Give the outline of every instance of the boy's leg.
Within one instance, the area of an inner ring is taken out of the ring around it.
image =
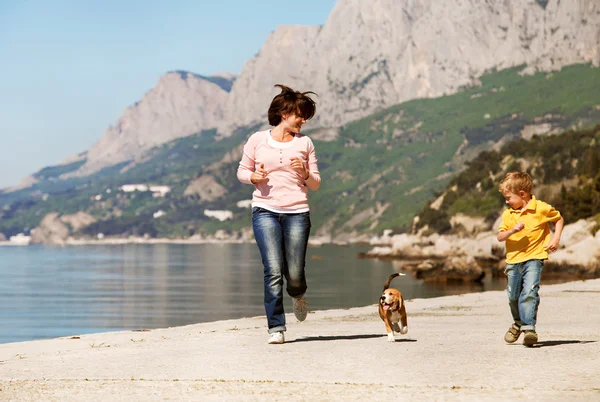
[[[530,260],[523,263],[523,288],[519,300],[519,312],[523,325],[522,323],[521,331],[535,331],[538,308],[540,301],[539,293],[539,288],[543,266],[543,260]]]
[[[278,219],[278,214],[259,208],[257,212],[253,211],[253,215],[252,219],[254,235],[261,254],[264,270],[264,302],[268,323],[268,332],[272,333],[286,330],[283,297],[283,268],[284,264],[283,245],[283,238],[281,225]]]
[[[519,327],[523,324],[520,314],[519,307],[519,297],[523,288],[522,273],[522,263],[517,264],[507,264],[505,271],[507,278],[507,285],[506,289],[510,308],[514,323]]]

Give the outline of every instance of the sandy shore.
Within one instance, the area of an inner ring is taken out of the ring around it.
[[[287,343],[268,346],[265,317],[257,317],[146,331],[125,331],[0,345],[0,400],[112,401],[203,400],[384,400],[388,399],[417,401],[446,400],[492,401],[525,399],[546,401],[573,400],[600,400],[600,283],[599,279],[542,287],[538,326],[540,342],[532,348],[526,348],[519,342],[510,346],[504,343],[503,336],[511,321],[505,294],[501,291],[407,301],[409,334],[397,336],[397,343],[388,343],[375,305],[343,310],[314,311],[303,324],[288,315]]]

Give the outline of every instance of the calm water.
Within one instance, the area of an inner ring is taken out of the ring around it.
[[[253,244],[220,244],[182,245],[147,245],[46,247],[40,246],[18,247],[0,247],[0,343],[52,338],[71,335],[130,329],[151,329],[259,315],[263,315],[262,267],[257,247]],[[356,258],[357,253],[369,250],[368,246],[323,246],[309,248],[307,261],[308,299],[311,310],[364,306],[376,304],[386,278],[396,270],[392,262]],[[481,285],[458,286],[425,284],[408,276],[394,279],[393,286],[401,289],[406,299],[434,297],[460,293],[504,289],[505,282],[488,279]],[[286,312],[291,312],[291,299],[286,295]]]

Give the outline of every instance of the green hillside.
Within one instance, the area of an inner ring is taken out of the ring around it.
[[[522,131],[528,136],[545,128],[557,133],[577,127],[591,127],[600,122],[600,69],[578,64],[556,72],[522,76],[518,74],[521,68],[490,72],[481,78],[481,85],[463,90],[456,94],[433,99],[419,99],[403,103],[341,127],[337,140],[324,142],[314,137],[323,183],[320,190],[311,194],[312,222],[317,232],[331,232],[335,234],[379,233],[384,229],[402,231],[409,227],[414,216],[453,180],[459,180],[461,172],[469,161],[468,169],[483,170],[477,163],[500,161],[518,142]],[[150,151],[142,164],[123,163],[85,178],[58,180],[57,176],[79,166],[49,167],[35,174],[40,182],[28,189],[0,195],[0,232],[9,235],[33,229],[48,212],[66,214],[85,210],[98,219],[97,223],[83,230],[82,234],[94,235],[100,232],[109,235],[147,234],[157,237],[189,236],[198,233],[213,233],[221,228],[230,234],[250,225],[249,210],[235,206],[238,201],[250,199],[252,188],[238,182],[235,175],[239,159],[239,147],[257,127],[246,127],[225,138],[217,138],[214,131],[207,131],[167,143]],[[226,189],[226,194],[211,201],[182,195],[192,180],[202,175],[209,176]],[[131,183],[169,185],[173,190],[164,197],[154,197],[149,193],[122,193],[117,187]],[[204,209],[233,211],[233,219],[223,222],[204,216]],[[490,193],[489,200],[479,200],[478,206],[485,215],[497,207],[498,195]],[[448,206],[446,212],[469,210],[473,205],[464,200]],[[534,138],[557,141],[558,148],[571,141],[568,136],[554,135]],[[152,216],[159,209],[166,214],[157,219]],[[552,176],[552,167],[546,166],[544,173]],[[500,148],[505,145],[498,154],[491,150]],[[488,153],[476,158],[483,150]]]
[[[505,203],[504,199],[498,190],[498,184],[506,173],[513,171],[527,171],[534,179],[534,187],[533,194],[556,207],[568,223],[596,216],[600,225],[600,124],[590,129],[570,130],[560,135],[539,137],[535,136],[530,140],[520,140],[507,144],[498,151],[483,152],[467,164],[467,168],[452,180],[443,192],[443,200],[439,208],[435,210],[426,205],[420,212],[418,228],[427,226],[432,230],[439,233],[446,233],[452,230],[448,219],[457,213],[485,218],[490,224],[499,216]]]
[[[339,141],[317,144],[323,171],[323,188],[313,195],[314,205],[320,207],[316,212],[320,222],[333,214],[337,217],[335,227],[340,227],[353,214],[370,207],[377,202],[391,204],[370,229],[379,232],[383,229],[403,230],[435,191],[443,189],[452,177],[463,168],[465,162],[502,140],[508,141],[517,138],[524,127],[540,121],[547,122],[560,131],[575,126],[588,126],[600,122],[600,70],[586,66],[572,66],[557,73],[520,77],[517,68],[488,74],[481,78],[482,85],[456,94],[434,99],[418,99],[401,104],[343,127]],[[379,175],[379,179],[359,190],[360,185]],[[347,180],[336,178],[339,172],[349,172]],[[359,143],[361,148],[347,148],[348,143]],[[465,139],[469,142],[460,152],[456,152]],[[358,229],[364,229],[373,222],[367,220]]]

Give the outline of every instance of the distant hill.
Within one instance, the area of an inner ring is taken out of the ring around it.
[[[483,1],[479,0],[338,0],[323,26],[286,25],[277,27],[266,39],[259,52],[246,62],[238,76],[224,74],[208,77],[184,71],[170,72],[159,78],[155,86],[133,105],[126,107],[117,121],[109,125],[96,144],[87,151],[83,163],[59,179],[88,175],[121,163],[137,164],[145,152],[156,146],[203,131],[216,130],[221,137],[230,136],[240,128],[265,124],[269,101],[278,91],[273,84],[285,84],[299,90],[311,90],[318,94],[318,112],[307,128],[336,128],[411,99],[434,98],[459,92],[462,87],[475,85],[486,71],[525,65],[527,73],[556,71],[568,65],[584,63],[600,66],[600,2],[588,0],[538,1],[530,0]]]
[[[557,147],[570,146],[571,138],[559,134],[572,129],[591,127],[600,122],[600,69],[585,65],[576,65],[552,73],[520,74],[524,67],[488,72],[480,79],[480,85],[463,88],[462,92],[433,99],[419,99],[405,102],[335,129],[318,129],[307,133],[316,145],[324,185],[310,196],[314,230],[317,235],[341,240],[355,239],[391,229],[397,232],[409,230],[414,216],[458,178],[466,163],[476,163],[478,154],[485,150],[483,161],[500,151],[503,159],[512,145],[531,139],[546,139],[556,141]],[[143,153],[134,164],[125,162],[84,177],[58,178],[71,170],[76,170],[82,162],[43,169],[35,175],[38,182],[29,188],[0,195],[0,232],[8,236],[35,228],[47,213],[71,214],[82,211],[94,217],[97,222],[73,234],[77,236],[94,236],[99,233],[109,236],[148,235],[154,237],[188,237],[194,235],[213,236],[220,230],[220,236],[236,238],[249,230],[249,212],[242,201],[250,199],[252,188],[238,182],[235,174],[241,154],[241,148],[248,136],[261,126],[241,127],[227,137],[220,136],[216,130],[207,130],[168,142]],[[118,188],[125,184],[168,185],[172,190],[163,197],[155,197],[149,192],[125,193]],[[491,214],[500,207],[498,194],[489,192],[490,201],[477,203],[483,214]],[[231,219],[222,222],[204,213],[208,211],[231,211]],[[448,213],[461,209],[459,204],[448,204]],[[551,159],[562,167],[562,161]]]
[[[507,144],[497,151],[492,150],[480,153],[474,160],[467,162],[467,168],[453,179],[438,197],[436,206],[426,205],[419,214],[416,229],[428,227],[432,231],[442,234],[465,229],[451,225],[451,218],[459,213],[467,216],[484,218],[490,227],[499,216],[505,204],[504,199],[498,191],[498,184],[506,173],[513,171],[527,171],[534,179],[533,193],[537,198],[549,203],[559,210],[567,223],[573,223],[580,219],[596,218],[597,226],[593,229],[594,234],[600,227],[600,124],[592,128],[567,131],[559,135],[547,136],[534,136],[530,139],[521,139]]]

